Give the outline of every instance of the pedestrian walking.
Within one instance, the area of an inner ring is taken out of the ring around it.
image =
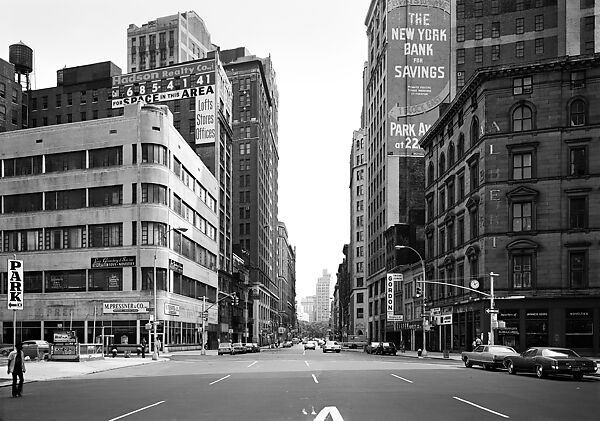
[[[161,354],[160,353],[161,347],[161,340],[158,338],[157,337],[155,344],[155,346],[157,351],[157,355]]]
[[[146,346],[147,342],[146,342],[145,338],[142,338],[141,343],[141,348],[142,358],[145,358]]]
[[[24,354],[22,350],[22,345],[20,342],[15,345],[15,350],[11,351],[8,357],[8,374],[12,374],[12,396],[13,398],[22,396],[24,377],[23,375],[26,371],[24,359],[25,358]],[[19,380],[17,384],[17,379]]]

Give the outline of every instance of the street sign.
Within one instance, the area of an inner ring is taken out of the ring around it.
[[[402,314],[394,314],[392,315],[387,315],[387,321],[390,322],[399,322],[404,320]]]
[[[486,312],[489,314],[497,314],[499,313],[499,309],[486,309]]]
[[[7,295],[8,301],[8,310],[23,310],[24,305],[23,301],[24,297],[23,282],[23,260],[16,260],[8,259],[8,291]]]

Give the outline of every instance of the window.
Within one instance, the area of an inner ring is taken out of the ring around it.
[[[17,176],[40,174],[42,173],[42,155],[32,156],[19,158],[7,159],[4,160],[4,177]]]
[[[569,175],[574,176],[582,176],[588,173],[587,165],[588,161],[587,156],[587,147],[583,146],[576,146],[571,148],[570,149],[570,156],[569,171]]]
[[[167,151],[165,146],[154,144],[142,144],[142,163],[155,163],[165,165],[167,165]]]
[[[472,147],[477,144],[477,143],[479,139],[479,124],[478,119],[477,117],[473,117],[471,125],[470,136],[470,147]]]
[[[82,104],[86,104],[87,101],[86,96],[86,91],[84,90],[80,92],[80,103]]]
[[[524,0],[516,0],[516,11],[520,11],[524,10]]]
[[[514,180],[532,179],[532,152],[524,152],[522,153],[517,153],[513,154],[513,166],[512,175]]]
[[[465,40],[465,28],[464,26],[460,26],[458,27],[457,28],[457,42],[464,42]]]
[[[62,103],[62,94],[56,94],[56,106],[57,108],[61,107]]]
[[[77,151],[73,152],[46,155],[46,166],[45,171],[46,173],[67,171],[81,169],[85,169],[85,151]]]
[[[166,224],[157,222],[150,222],[142,221],[142,234],[141,245],[153,245],[167,247],[167,240],[165,235],[167,231]]]
[[[440,212],[444,212],[446,209],[446,208],[445,189],[442,188],[439,192],[439,210]]]
[[[543,31],[544,29],[544,15],[536,15],[535,18],[535,31]]]
[[[587,275],[586,252],[584,251],[570,251],[569,254],[569,272],[570,288],[585,288],[587,285]]]
[[[594,31],[595,25],[595,16],[589,16],[584,18],[584,25],[585,31],[589,33],[590,32]]]
[[[0,121],[6,121],[6,106],[2,104],[0,104]]]
[[[521,203],[512,203],[512,232],[530,231],[532,228],[532,202],[523,202]]]
[[[523,41],[519,41],[515,43],[515,56],[519,58],[524,57],[524,43]]]
[[[455,203],[455,190],[454,181],[450,181],[447,186],[448,196],[448,207],[450,207],[454,205]]]
[[[500,10],[499,4],[500,0],[491,0],[491,10],[492,14],[498,14]]]
[[[542,38],[539,38],[535,39],[535,53],[536,55],[540,55],[544,53],[544,39]]]
[[[42,96],[42,109],[46,110],[47,108],[48,110],[48,97],[49,96],[46,95]]]
[[[72,189],[74,190],[50,191],[45,193],[45,210],[54,210],[77,209],[86,207],[86,193],[85,189]]]
[[[459,135],[459,139],[457,147],[457,158],[460,159],[464,154],[465,149],[464,142],[464,136],[462,133]]]
[[[85,231],[85,227],[81,226],[73,226],[71,227],[60,227],[46,228],[45,233],[45,247],[47,250],[58,249],[67,249],[84,248]]]
[[[433,196],[431,196],[427,198],[427,220],[432,220],[435,214],[434,211],[434,207]]]
[[[454,228],[453,224],[447,226],[447,244],[448,250],[452,250],[455,246],[454,240]]]
[[[97,247],[120,247],[123,245],[122,238],[122,223],[111,224],[88,225],[88,247],[92,248]]]
[[[6,92],[6,84],[4,82],[0,82],[0,98],[5,98]]]
[[[475,62],[478,63],[482,63],[483,61],[483,47],[475,47]]]
[[[62,116],[60,115],[56,115],[56,124],[61,124],[62,122]]]
[[[492,61],[496,61],[500,59],[500,45],[493,45],[491,51],[491,59]]]
[[[29,229],[31,230],[13,231],[4,231],[4,252],[29,251],[43,250],[42,233],[42,229]]]
[[[435,181],[435,173],[434,166],[432,162],[429,163],[428,174],[428,183],[431,184]]]
[[[462,217],[457,220],[457,230],[456,234],[457,240],[457,245],[459,246],[463,244],[465,239],[464,234],[464,228],[465,230],[464,221],[464,217]]]
[[[572,101],[569,108],[570,116],[570,127],[584,126],[586,123],[586,106],[584,101],[580,99],[577,99]]]
[[[535,0],[535,7],[538,8],[543,7],[544,5],[544,0]]]
[[[500,37],[500,22],[492,22],[491,31],[491,36],[492,38],[496,38]]]
[[[88,291],[123,291],[123,268],[112,268],[110,269],[94,269],[88,271],[89,276],[88,281]]]
[[[483,2],[480,0],[476,0],[474,6],[474,17],[482,17],[483,15]]]
[[[476,40],[480,40],[483,39],[483,25],[481,24],[476,24],[475,27],[475,38]]]
[[[456,7],[456,14],[457,19],[464,19],[465,17],[465,5],[464,0],[457,0]]]
[[[465,49],[460,48],[462,49],[456,49],[456,61],[457,65],[464,64],[465,62]]]
[[[445,156],[442,152],[442,154],[440,154],[439,163],[439,173],[440,177],[445,173],[446,167],[445,160]]]
[[[517,18],[515,22],[515,30],[516,34],[523,34],[524,32],[524,18]]]
[[[457,78],[457,87],[462,88],[465,84],[465,72],[463,71],[458,71],[456,72]]]
[[[12,101],[15,105],[16,104],[18,103],[18,92],[16,88],[13,88],[12,93]]]
[[[364,308],[357,308],[356,311],[357,312],[356,317],[358,319],[363,319],[364,317]]]
[[[533,128],[532,121],[532,113],[531,108],[525,105],[522,105],[515,108],[512,114],[512,123],[514,132],[518,132],[530,130]]]
[[[458,200],[461,201],[464,199],[465,195],[465,178],[464,173],[461,173],[458,177],[457,185],[458,187]]]
[[[585,87],[585,71],[572,71],[570,75],[571,84],[571,88],[574,89],[581,88]]]
[[[441,228],[439,231],[439,253],[441,254],[445,253],[446,249],[446,236],[445,238],[446,232],[444,228]]]
[[[114,147],[99,149],[94,149],[89,151],[89,168],[97,168],[113,166],[122,165],[122,146]]]
[[[569,226],[570,229],[582,229],[587,228],[587,199],[584,195],[583,197],[569,197],[569,219],[570,217]]]
[[[526,94],[532,93],[532,76],[517,78],[513,79],[513,95]]]
[[[89,200],[89,207],[98,207],[119,205],[122,204],[123,196],[123,190],[122,185],[117,185],[113,186],[106,186],[102,187],[90,188],[88,192]]]
[[[477,238],[479,235],[479,227],[478,223],[479,215],[478,209],[476,206],[470,214],[470,229],[471,239]]]
[[[526,289],[531,288],[532,284],[532,255],[528,254],[518,254],[516,255],[512,255],[512,285],[514,289]]]
[[[60,292],[82,292],[86,291],[86,270],[69,270],[67,271],[46,271],[44,276],[45,282],[45,292],[49,293]]]

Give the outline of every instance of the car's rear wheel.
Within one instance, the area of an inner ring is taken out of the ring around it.
[[[464,361],[465,367],[470,368],[472,367],[472,363],[470,361],[468,357],[465,357]]]
[[[508,361],[506,364],[506,367],[509,374],[513,375],[517,373],[516,368],[515,370],[514,365],[512,361]]]
[[[340,353],[340,350],[337,350],[334,352],[339,353]]]
[[[574,379],[577,380],[582,380],[583,378],[583,374],[581,373],[574,373],[573,376]]]
[[[544,370],[542,366],[541,365],[537,365],[536,368],[536,376],[541,379],[541,378],[545,378],[547,374]]]

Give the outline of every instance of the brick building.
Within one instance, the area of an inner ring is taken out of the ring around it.
[[[474,287],[470,280],[477,280],[481,291],[490,293],[490,273],[499,274],[494,279],[498,324],[485,312],[490,300],[479,294],[443,285],[427,284],[426,294],[437,313],[452,314],[452,324],[434,327],[428,338],[428,349],[467,349],[476,336],[487,341],[491,323],[495,342],[513,346],[520,350],[537,345],[567,346],[585,353],[598,353],[600,349],[600,227],[595,217],[600,213],[599,175],[600,103],[600,55],[592,55],[545,60],[535,64],[498,66],[477,71],[421,142],[426,152],[426,195],[427,279]],[[513,296],[521,299],[497,299]]]

